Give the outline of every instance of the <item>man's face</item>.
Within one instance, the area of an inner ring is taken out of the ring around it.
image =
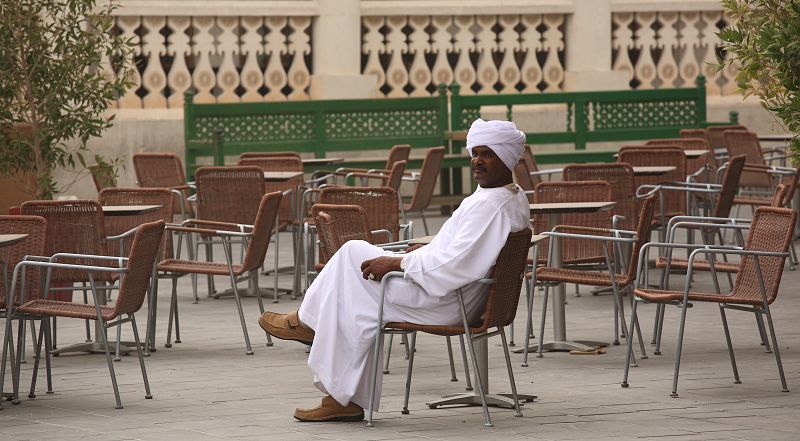
[[[502,186],[512,182],[511,172],[490,147],[484,146],[476,146],[472,148],[471,168],[474,177],[481,187],[486,188],[492,188]]]

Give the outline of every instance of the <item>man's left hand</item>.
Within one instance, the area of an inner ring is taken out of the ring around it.
[[[379,281],[389,272],[394,271],[401,271],[400,264],[402,257],[381,256],[376,258],[367,260],[361,263],[361,268],[364,279]],[[373,275],[372,279],[370,279],[369,275]]]

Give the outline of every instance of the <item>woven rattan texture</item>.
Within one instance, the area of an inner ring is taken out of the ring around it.
[[[282,194],[279,192],[271,192],[264,195],[260,201],[257,215],[254,223],[253,236],[250,240],[241,266],[241,270],[246,271],[254,271],[259,269],[263,264],[269,244],[271,236],[275,226],[275,219],[282,202]]]
[[[674,166],[676,170],[657,176],[636,176],[634,180],[636,187],[647,184],[653,185],[668,182],[685,182],[687,174],[686,159],[682,149],[673,147],[623,147],[619,153],[619,162],[629,163],[632,167],[643,166]],[[677,191],[664,191],[662,195],[664,199],[664,211],[663,215],[668,217],[686,214],[686,198],[685,193]]]
[[[319,199],[319,203],[338,205],[356,205],[363,208],[367,217],[370,231],[385,229],[390,231],[392,236],[391,240],[386,240],[385,235],[375,236],[376,243],[381,243],[399,240],[399,211],[397,195],[393,189],[386,187],[343,187],[329,187],[322,190]]]
[[[726,218],[730,216],[730,212],[735,200],[736,192],[738,188],[746,158],[742,154],[737,156],[731,157],[726,168],[721,181],[721,191],[717,198],[717,202],[714,208],[713,217],[721,217]]]
[[[120,285],[120,289],[114,307],[114,315],[129,314],[138,311],[141,307],[150,284],[150,279],[154,262],[161,248],[165,224],[164,220],[159,220],[152,222],[144,223],[137,230],[133,239],[127,265],[128,271],[122,279]]]
[[[293,223],[298,223],[297,216],[293,208],[292,200],[297,198],[297,191],[304,185],[304,177],[301,175],[285,181],[276,182],[272,181],[264,183],[265,192],[282,192],[288,190],[293,190],[292,194],[281,201],[279,220],[282,224]],[[256,166],[260,168],[265,172],[303,172],[303,167],[302,160],[298,157],[277,157],[273,156],[271,157],[253,157],[240,159],[237,164],[239,166]]]
[[[530,242],[531,230],[527,228],[518,232],[510,233],[504,246],[497,258],[496,263],[489,277],[495,281],[490,286],[485,306],[485,310],[481,317],[481,324],[470,324],[470,332],[474,334],[481,333],[493,327],[505,326],[512,322],[516,314],[527,256]],[[392,322],[385,324],[387,328],[397,329],[414,330],[440,335],[456,335],[465,333],[463,326],[442,326]]]
[[[445,151],[444,147],[435,147],[428,149],[420,171],[420,176],[414,194],[410,203],[404,206],[405,212],[424,210],[430,203],[438,176],[441,168],[441,164],[444,157]]]
[[[608,182],[612,189],[612,199],[616,204],[613,209],[613,214],[622,216],[626,218],[619,224],[622,229],[631,230],[635,227],[637,216],[633,168],[627,163],[594,163],[592,164],[574,164],[566,166],[563,171],[563,180],[568,181],[584,181],[599,180]]]
[[[133,163],[138,185],[144,188],[172,188],[179,187],[185,201],[189,195],[189,191],[186,187],[186,181],[183,166],[180,158],[176,155],[168,153],[156,153],[142,152],[133,154]],[[173,213],[180,213],[181,203],[176,194],[173,206]],[[190,215],[192,211],[190,203],[184,204]]]
[[[729,130],[746,131],[746,127],[739,125],[722,125],[718,126],[710,126],[706,128],[706,137],[712,149],[722,149],[726,148],[726,141],[724,137],[724,132]]]
[[[521,189],[526,192],[530,204],[534,202],[533,191],[535,188],[536,183],[541,182],[541,179],[534,179],[534,177],[530,175],[530,170],[526,161],[522,160],[518,161],[513,170],[514,180]]]
[[[26,303],[18,308],[17,312],[23,314],[31,314],[35,315],[65,317],[95,320],[97,319],[96,309],[93,304],[88,304],[46,300],[35,300]],[[102,319],[110,320],[116,317],[113,307],[100,305]]]
[[[41,216],[47,220],[46,245],[44,254],[49,256],[60,252],[97,255],[109,255],[104,222],[104,216],[99,202],[88,200],[73,200],[71,201],[26,201],[21,206],[21,213],[25,215]],[[88,282],[88,276],[85,271],[56,269],[52,273],[52,282]],[[103,266],[115,266],[115,264],[107,261],[92,261],[65,258],[58,261],[64,263]],[[102,282],[111,282],[117,279],[116,275],[103,272],[93,274],[95,281]]]
[[[325,263],[335,254],[344,243],[350,240],[363,240],[373,244],[374,240],[369,227],[366,213],[362,207],[353,205],[314,204],[312,212],[320,242],[320,263]]]
[[[398,161],[408,161],[411,149],[410,144],[399,144],[393,146],[390,150],[384,170],[391,170],[392,166]],[[342,167],[333,173],[337,175],[343,176],[353,172],[358,173],[365,173],[369,171],[369,169],[359,168],[350,168]]]
[[[687,173],[694,173],[702,168],[706,166],[716,169],[717,166],[713,150],[708,142],[705,138],[690,138],[657,139],[646,141],[646,146],[674,146],[686,150],[703,150],[709,153],[695,158],[687,158]],[[697,182],[705,182],[706,173],[702,173],[697,178]]]
[[[253,166],[245,167],[202,167],[196,170],[197,214],[198,219],[253,225],[260,202],[265,192],[263,172],[261,168]]]
[[[719,261],[714,261],[714,271],[726,273],[737,273],[739,269],[739,264]],[[671,270],[686,270],[688,267],[688,259],[672,258],[670,261],[670,266]],[[710,271],[711,269],[710,261],[703,259],[695,259],[693,263],[693,269],[701,271]],[[666,268],[667,257],[658,257],[656,260],[656,268]]]
[[[390,173],[385,183],[386,186],[393,189],[397,192],[400,192],[400,187],[407,163],[407,160],[401,160],[397,161],[392,165]]]
[[[574,181],[544,182],[537,184],[533,198],[535,203],[577,202],[604,202],[613,201],[612,187],[610,183],[598,180],[590,181]],[[604,262],[603,243],[596,241],[591,241],[572,239],[561,240],[562,254],[562,260],[563,264],[597,263]],[[567,225],[601,228],[611,228],[613,213],[611,209],[592,213],[564,213],[561,218],[561,225]],[[551,230],[556,225],[550,225],[548,215],[538,215],[534,217],[534,234],[540,234]],[[547,242],[539,245],[539,261],[547,262],[549,246]]]
[[[726,130],[723,132],[725,145],[727,149],[729,158],[738,155],[746,155],[746,165],[766,166],[758,139],[757,134],[743,130]],[[748,171],[743,172],[740,182],[740,186],[745,187],[768,188],[772,189],[773,183],[771,177],[766,171]]]
[[[110,176],[104,173],[102,168],[96,165],[88,167],[96,189],[98,193],[102,190],[106,188],[112,188],[117,186],[116,180],[114,176]]]
[[[707,131],[704,129],[681,129],[678,135],[682,138],[699,138],[704,139],[711,145],[709,141]]]
[[[41,256],[45,254],[46,231],[46,220],[38,216],[9,216],[1,215],[0,220],[0,234],[29,234],[26,238],[21,241],[0,248],[0,260],[6,265],[8,280],[2,280],[2,272],[0,272],[0,308],[6,308],[6,298],[5,285],[8,284],[10,288],[14,266],[26,256]],[[22,298],[26,301],[40,297],[41,289],[40,269],[28,267],[25,273],[24,284],[25,290]],[[20,279],[17,283],[18,289],[15,304],[20,301],[19,290],[23,283]]]
[[[122,234],[145,223],[161,220],[172,223],[173,215],[172,192],[164,188],[106,188],[99,193],[98,200],[101,205],[162,205],[158,210],[129,216],[105,216],[105,223],[106,233],[110,236]],[[163,251],[159,259],[167,259],[172,257],[171,235],[165,235]],[[113,255],[120,255],[119,242],[109,242],[108,251]],[[124,242],[123,256],[127,256],[130,252],[132,241],[129,237]]]
[[[534,172],[539,170],[538,165],[533,154],[531,146],[526,144],[524,148],[522,159],[525,163],[529,173],[530,172]],[[541,176],[537,175],[531,176],[529,175],[532,182],[532,186],[531,191],[538,183],[542,182]]]

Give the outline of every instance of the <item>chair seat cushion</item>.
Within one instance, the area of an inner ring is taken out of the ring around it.
[[[158,263],[157,267],[159,271],[178,273],[186,273],[205,274],[226,276],[230,274],[227,263],[217,262],[208,262],[174,259],[167,259]],[[234,275],[240,275],[243,273],[241,264],[232,264]]]
[[[91,304],[75,303],[51,300],[37,299],[26,303],[20,306],[15,310],[19,313],[26,314],[76,318],[97,320],[96,307]],[[101,305],[100,307],[102,318],[108,320],[115,318],[113,307]]]
[[[740,267],[739,264],[727,262],[715,261],[714,266],[716,271],[726,273],[738,273]],[[683,270],[688,269],[688,259],[684,259],[672,258],[670,261],[670,269]],[[693,263],[693,269],[701,271],[711,271],[711,266],[708,260],[699,259],[695,259]],[[667,258],[662,256],[657,258],[656,263],[656,268],[665,268],[667,263]]]
[[[688,301],[696,301],[733,304],[748,305],[762,305],[762,301],[755,298],[748,298],[737,296],[732,293],[721,294],[702,292],[697,292],[690,291]],[[635,289],[634,294],[642,299],[653,302],[676,301],[681,301],[684,295],[683,291],[664,290],[652,289]]]

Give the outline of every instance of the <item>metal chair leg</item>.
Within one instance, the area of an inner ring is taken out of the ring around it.
[[[734,384],[739,384],[741,383],[738,370],[736,363],[734,354],[729,330],[726,316],[724,307],[720,303],[719,308],[725,337],[730,359],[734,377]]]
[[[131,324],[137,349],[137,352],[141,369],[146,392],[145,397],[147,399],[152,399],[152,396],[146,371],[144,359],[139,338],[138,328],[136,323],[134,314],[128,314],[128,316],[131,320]]]
[[[688,307],[687,303],[683,303],[678,305],[681,309],[681,316],[679,328],[678,342],[677,343],[675,365],[673,379],[672,393],[669,395],[674,398],[678,397],[677,388],[680,365],[683,340],[685,328],[685,324]]]
[[[384,364],[383,371],[382,369],[383,374],[390,374],[389,365],[391,354],[394,334],[388,334],[388,342]]]
[[[766,330],[763,319],[763,317],[760,312],[754,310],[754,313],[760,337],[761,337],[761,343],[765,348],[765,352],[768,353],[772,352]]]
[[[463,325],[467,342],[470,349],[470,353],[475,371],[476,381],[478,390],[482,405],[485,421],[485,427],[493,427],[488,410],[488,407],[486,401],[485,392],[483,389],[483,383],[476,352],[475,351],[473,338],[469,332],[469,324],[460,291],[459,292],[459,301],[461,308]],[[487,375],[488,373],[483,373],[483,375]]]
[[[769,305],[765,305],[764,309],[766,317],[773,348],[774,353],[779,372],[780,380],[781,380],[782,392],[789,392],[780,355],[779,348],[777,341],[777,338],[775,333],[773,320],[770,312]]]
[[[626,341],[626,362],[624,367],[623,380],[621,384],[621,387],[625,388],[629,387],[628,381],[629,371],[631,365],[630,361],[632,357],[633,338],[627,338]],[[637,317],[637,307],[639,302],[635,301],[632,306],[630,324],[629,329],[634,329],[634,323]]]
[[[263,314],[265,311],[262,299],[260,294],[260,290],[258,282],[258,278],[259,274],[258,270],[256,270],[251,272],[251,277],[253,281],[253,285],[256,293],[261,314]],[[265,333],[267,341],[266,346],[273,346],[273,342],[269,333]]]
[[[459,339],[462,357],[462,362],[464,367],[465,375],[465,380],[466,384],[464,389],[471,392],[473,389],[470,372],[469,371],[469,366],[466,353],[466,349],[463,335],[459,335]]]
[[[415,348],[417,332],[413,332],[411,335],[410,348],[409,362],[407,372],[404,401],[403,407],[401,411],[402,414],[409,414],[408,405],[411,383],[413,364],[415,356]]]
[[[172,337],[173,321],[175,316],[177,303],[177,279],[173,277],[172,282],[172,290],[170,300],[170,306],[168,316],[168,325],[166,341],[164,346],[167,348],[172,348]]]
[[[549,290],[549,286],[545,285],[543,296],[542,315],[540,322],[540,329],[539,344],[537,350],[537,358],[542,358],[543,356],[544,332],[548,300]]]
[[[515,416],[522,417],[523,415],[520,409],[519,400],[517,394],[516,384],[514,379],[512,366],[507,343],[505,333],[502,327],[498,327],[499,332],[502,340],[503,349],[508,372],[509,378],[512,394],[512,398],[514,402]]]
[[[32,371],[30,390],[28,396],[28,397],[32,399],[36,397],[35,390],[38,375],[38,371],[39,365],[41,358],[41,350],[43,341],[45,326],[40,326],[39,334],[37,339],[35,340],[34,355],[34,363]]]
[[[448,352],[449,364],[451,373],[451,377],[450,382],[454,382],[458,381],[456,374],[453,355],[452,350],[452,345],[450,336],[446,336],[446,343]],[[414,347],[412,347],[411,351],[413,356]]]

